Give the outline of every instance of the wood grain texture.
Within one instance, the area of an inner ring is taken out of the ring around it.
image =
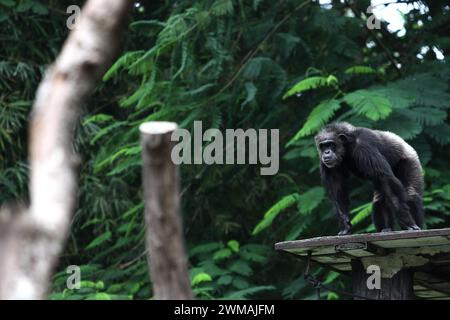
[[[193,299],[188,273],[180,212],[180,202],[178,169],[171,159],[171,152],[174,144],[171,140],[171,135],[176,125],[171,126],[166,123],[151,122],[141,125],[141,135],[143,166],[143,177],[145,208],[146,234],[146,242],[148,250],[148,256],[155,299],[161,300],[174,299]]]

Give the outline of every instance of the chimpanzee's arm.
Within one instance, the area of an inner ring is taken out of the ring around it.
[[[344,235],[351,234],[351,225],[349,219],[349,207],[348,176],[348,170],[331,170],[327,168],[321,163],[321,176],[323,184],[331,201],[333,202],[334,207],[334,211],[339,223],[339,231],[338,235]]]
[[[394,176],[390,165],[386,159],[379,151],[377,148],[366,144],[358,143],[354,148],[351,156],[356,167],[359,171],[369,179],[376,180],[381,177],[388,176]]]

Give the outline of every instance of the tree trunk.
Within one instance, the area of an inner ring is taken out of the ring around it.
[[[182,226],[180,214],[179,181],[177,168],[171,159],[171,152],[174,144],[171,140],[171,134],[177,127],[176,123],[166,122],[149,122],[140,126],[142,141],[143,173],[143,179],[145,203],[146,237],[147,248],[155,299],[193,299],[188,275],[186,257],[184,247]]]
[[[127,0],[88,0],[74,31],[70,34],[53,66],[49,68],[38,89],[33,109],[30,132],[30,191],[31,205],[28,211],[21,214],[11,214],[5,211],[0,216],[0,299],[40,299],[45,298],[53,270],[65,243],[76,202],[77,183],[76,168],[79,161],[73,149],[72,138],[79,111],[113,60],[119,46],[119,37],[125,25],[133,1]]]

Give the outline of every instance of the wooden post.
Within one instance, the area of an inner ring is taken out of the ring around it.
[[[376,300],[411,300],[416,299],[414,292],[414,275],[412,271],[407,269],[402,269],[390,278],[381,278],[380,289],[369,289],[367,282],[370,275],[367,273],[360,260],[351,260],[352,270],[352,282],[353,292],[356,300],[363,299],[359,297]]]
[[[143,179],[145,203],[146,241],[155,299],[193,299],[188,273],[179,205],[179,181],[177,168],[171,159],[171,152],[175,142],[170,141],[172,132],[177,129],[177,124],[170,122],[150,122],[140,125],[143,163]]]

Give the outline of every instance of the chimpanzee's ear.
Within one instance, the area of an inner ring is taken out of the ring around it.
[[[348,142],[348,138],[346,134],[342,133],[338,135],[339,140],[344,144]]]

